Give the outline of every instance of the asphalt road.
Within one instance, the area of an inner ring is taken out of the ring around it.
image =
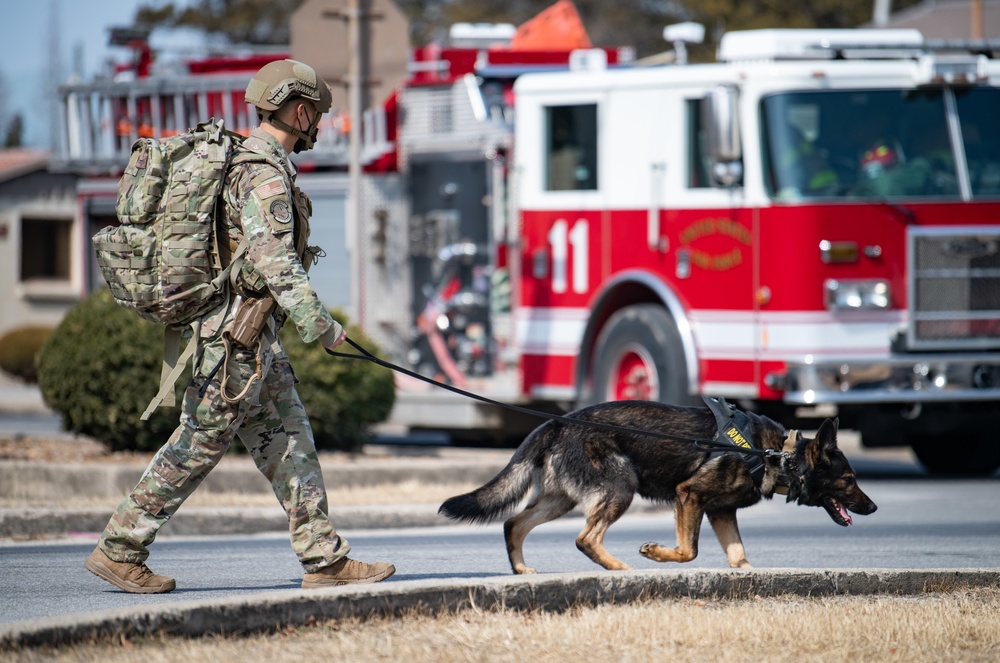
[[[997,480],[936,480],[911,476],[903,478],[862,479],[862,486],[879,505],[879,511],[868,517],[856,516],[854,527],[840,528],[820,509],[787,505],[777,500],[741,510],[740,525],[750,562],[761,569],[965,569],[1000,568],[1000,516]],[[178,590],[158,597],[122,594],[84,570],[81,564],[95,543],[90,539],[69,542],[8,544],[0,547],[0,624],[75,613],[199,599],[250,596],[264,591],[297,589],[302,575],[285,536],[172,538],[163,534],[154,546],[150,567],[177,579]],[[509,575],[500,524],[481,526],[344,532],[354,548],[352,556],[365,560],[390,560],[398,567],[392,583],[441,578],[483,578]],[[600,569],[576,550],[574,540],[582,525],[582,518],[565,518],[534,530],[525,543],[526,560],[544,574],[591,571]],[[638,549],[646,540],[673,543],[673,518],[669,512],[628,515],[611,529],[605,542],[611,552],[636,569],[678,569],[678,565],[659,565],[639,556]],[[700,557],[683,567],[689,569],[725,569],[727,562],[708,525],[704,526]]]

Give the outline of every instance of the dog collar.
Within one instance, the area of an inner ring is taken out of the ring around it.
[[[783,444],[782,454],[787,457],[793,456],[800,434],[799,430],[789,430]],[[774,494],[787,495],[789,491],[790,480],[787,474],[783,472],[777,478],[775,483]],[[782,461],[782,469],[785,469],[786,462]]]

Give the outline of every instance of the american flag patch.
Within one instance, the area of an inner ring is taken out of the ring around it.
[[[256,190],[261,199],[267,199],[274,196],[282,194],[286,194],[286,190],[282,181],[278,180],[273,180],[258,187]]]

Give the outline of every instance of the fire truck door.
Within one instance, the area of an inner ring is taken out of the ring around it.
[[[412,315],[417,331],[416,342],[412,350],[418,370],[432,374],[445,373],[454,383],[461,383],[466,376],[489,375],[492,369],[490,315],[490,225],[491,211],[488,205],[488,161],[482,160],[423,161],[412,163],[410,170],[411,203],[410,232],[410,256],[412,272]]]

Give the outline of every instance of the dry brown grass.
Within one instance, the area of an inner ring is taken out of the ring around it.
[[[813,599],[793,597],[747,601],[658,600],[625,605],[575,609],[567,613],[466,611],[443,616],[413,614],[397,619],[347,620],[252,637],[213,637],[197,640],[163,638],[61,649],[13,652],[8,662],[53,661],[166,663],[181,660],[256,663],[329,660],[434,662],[607,661],[617,663],[652,660],[805,662],[814,661],[904,661],[908,663],[1000,660],[1000,588],[907,597],[840,597]]]

